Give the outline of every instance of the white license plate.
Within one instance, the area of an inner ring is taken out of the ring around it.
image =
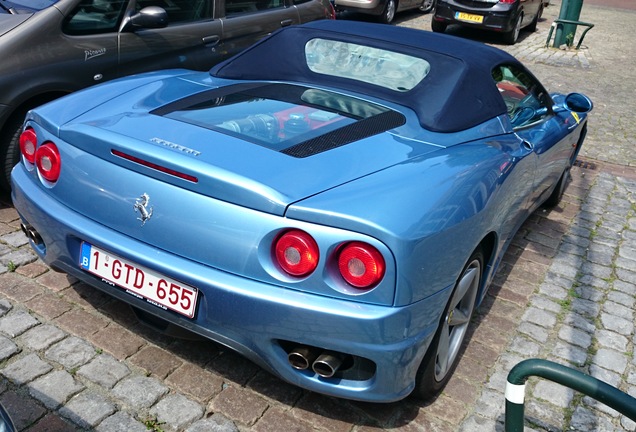
[[[194,317],[198,290],[162,275],[154,271],[130,262],[85,242],[81,244],[80,263],[81,268],[101,278],[106,282],[125,289],[129,293],[159,307],[177,312],[190,318]]]
[[[477,15],[460,12],[456,12],[455,17],[458,20],[475,23],[479,23],[479,24],[483,23],[483,21],[484,17],[480,15]]]

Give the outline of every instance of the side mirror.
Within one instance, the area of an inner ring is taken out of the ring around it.
[[[588,97],[580,93],[571,93],[565,96],[561,95],[554,95],[553,98],[554,103],[553,110],[555,112],[559,112],[567,110],[579,113],[589,113],[593,108],[593,103]]]
[[[582,94],[578,93],[569,93],[565,98],[565,104],[568,109],[580,113],[586,113],[591,111],[593,107],[592,101],[586,96]]]
[[[167,13],[163,8],[156,6],[149,6],[142,9],[137,13],[129,17],[126,27],[141,28],[162,28],[168,26],[168,17]]]

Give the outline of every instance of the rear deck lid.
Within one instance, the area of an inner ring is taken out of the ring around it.
[[[148,98],[140,96],[139,103],[130,106],[130,92],[127,97],[129,111],[116,99],[64,126],[59,135],[72,145],[126,167],[211,197],[261,211],[282,215],[289,204],[380,170],[436,148],[422,143],[404,139],[395,130],[402,127],[409,131],[406,115],[383,105],[328,91],[289,84],[244,83],[197,92],[152,109],[134,110],[147,103]]]

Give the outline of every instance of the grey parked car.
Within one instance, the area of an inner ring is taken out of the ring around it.
[[[19,131],[26,113],[30,109],[68,93],[100,82],[135,73],[168,68],[184,68],[205,70],[252,44],[258,39],[281,27],[326,18],[335,18],[334,9],[327,0],[0,0],[0,187],[9,189],[10,171],[19,159]]]
[[[387,24],[392,22],[397,12],[418,8],[423,13],[430,13],[435,7],[437,0],[333,0],[337,11],[348,11],[370,15],[373,15],[379,22]]]

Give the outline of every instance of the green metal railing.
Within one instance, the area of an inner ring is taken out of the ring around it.
[[[554,30],[559,28],[559,25],[567,24],[577,26],[583,26],[587,27],[580,36],[576,49],[579,49],[587,32],[593,28],[594,24],[578,21],[562,19],[555,19],[553,23],[550,28],[545,47],[549,47],[550,41],[552,37]],[[555,35],[555,47],[557,47],[557,38]]]
[[[573,369],[547,360],[537,359],[528,359],[517,364],[510,372],[508,376],[505,394],[506,399],[505,432],[524,432],[524,414],[525,383],[529,376],[536,376],[544,378],[578,391],[612,408],[636,422],[636,399],[608,384],[602,381]]]

